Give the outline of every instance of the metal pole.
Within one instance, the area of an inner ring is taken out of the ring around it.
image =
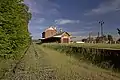
[[[98,33],[98,38],[99,36],[99,31]]]
[[[103,26],[101,22],[101,35],[103,38]]]
[[[101,35],[103,38],[103,26],[104,22],[102,21],[99,22],[101,29]]]

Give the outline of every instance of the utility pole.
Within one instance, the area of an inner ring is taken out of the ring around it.
[[[89,34],[89,42],[90,44],[90,40],[91,36],[89,32]]]
[[[99,31],[98,33],[98,37],[101,37],[99,35]]]
[[[104,22],[103,21],[99,21],[99,22],[101,29],[101,37],[103,37],[103,26]]]
[[[89,43],[91,43],[91,39],[92,33],[91,31],[89,34]]]

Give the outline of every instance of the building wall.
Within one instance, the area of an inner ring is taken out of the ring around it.
[[[68,34],[64,34],[61,38],[61,43],[70,43],[70,36]]]
[[[55,30],[47,30],[45,33],[45,38],[51,37],[52,36],[56,34],[58,32]]]

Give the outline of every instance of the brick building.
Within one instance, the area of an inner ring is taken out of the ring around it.
[[[51,27],[47,28],[42,34],[42,38],[44,38],[40,40],[44,43],[56,42],[57,43],[70,43],[71,39],[70,37],[72,36],[67,32],[63,31],[59,31],[59,33],[56,28],[57,27]]]
[[[42,38],[46,38],[54,36],[57,32],[56,27],[50,27],[46,29],[42,34]]]

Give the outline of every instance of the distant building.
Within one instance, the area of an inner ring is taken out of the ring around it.
[[[56,27],[50,27],[48,28],[42,33],[42,37],[41,41],[44,43],[54,43],[52,42],[59,43],[70,43],[71,39],[70,37],[72,36],[67,32],[60,30],[61,31],[57,31]]]

